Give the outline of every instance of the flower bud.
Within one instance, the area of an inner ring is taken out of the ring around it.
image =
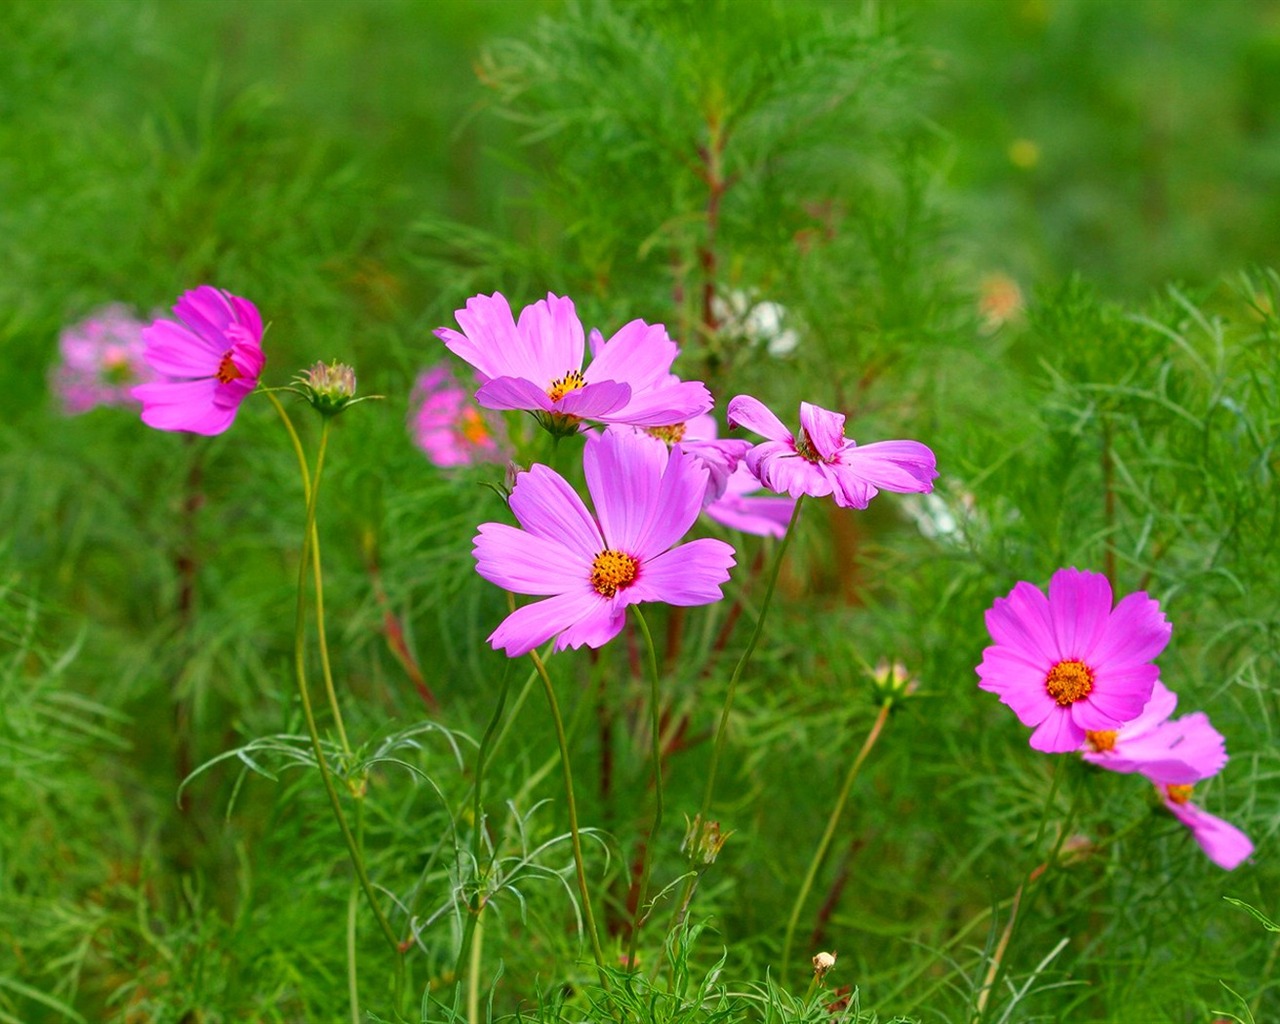
[[[300,392],[321,415],[330,416],[335,415],[355,400],[356,378],[354,370],[348,365],[336,361],[328,365],[319,360],[308,370],[300,374],[296,379]]]
[[[872,689],[877,704],[882,705],[896,703],[914,694],[919,689],[919,681],[911,675],[903,663],[896,660],[891,663],[882,657],[874,669],[868,669],[872,682]]]
[[[700,814],[696,816],[690,821],[686,815],[687,828],[681,849],[693,866],[700,871],[714,862],[731,833],[722,833],[719,821],[702,822]]]
[[[835,964],[837,957],[836,953],[820,952],[811,957],[814,969],[815,978],[820,981],[822,980]]]

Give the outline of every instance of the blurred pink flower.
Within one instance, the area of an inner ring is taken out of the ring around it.
[[[677,544],[697,518],[707,486],[707,470],[677,446],[670,451],[635,432],[613,431],[588,436],[584,456],[586,483],[597,513],[594,517],[567,482],[547,466],[537,465],[518,476],[509,504],[521,528],[495,523],[481,524],[473,545],[479,575],[510,591],[547,598],[515,609],[488,638],[491,644],[514,658],[557,636],[556,648],[604,645],[622,630],[627,605],[652,600],[686,607],[716,602],[735,562],[733,547],[716,539],[703,539]]]
[[[780,538],[785,535],[795,507],[796,499],[761,493],[761,484],[743,463],[728,478],[723,494],[703,507],[707,516],[725,526],[748,534]]]
[[[682,382],[670,372],[679,349],[662,326],[635,320],[623,326],[606,342],[597,330],[590,333],[591,363],[583,370],[585,335],[571,299],[551,295],[523,309],[516,323],[507,300],[499,293],[473,296],[455,315],[462,332],[442,327],[435,332],[450,350],[475,368],[482,383],[475,396],[481,405],[491,409],[531,411],[549,430],[573,432],[581,420],[651,426],[678,424],[710,409],[713,399],[701,382]]]
[[[1169,718],[1176,706],[1177,696],[1157,679],[1150,699],[1138,717],[1114,730],[1087,731],[1082,756],[1086,761],[1115,772],[1126,773],[1138,772],[1157,783],[1191,784],[1216,774],[1227,764],[1224,739],[1202,711],[1174,720]]]
[[[840,507],[865,508],[880,489],[903,493],[929,493],[937,474],[935,456],[928,447],[916,441],[898,440],[880,442],[859,446],[844,436],[845,417],[806,402],[800,404],[800,434],[794,437],[774,414],[754,397],[740,395],[731,400],[727,409],[730,428],[743,426],[769,439],[753,447],[746,455],[746,467],[770,490],[797,498],[804,494],[817,497],[831,495]]]
[[[1172,628],[1155,601],[1142,592],[1128,595],[1112,609],[1112,590],[1104,575],[1070,568],[1057,570],[1050,583],[1048,596],[1028,582],[1019,582],[1006,598],[997,599],[986,615],[986,624],[995,644],[987,647],[978,669],[980,688],[997,694],[1002,702],[1011,707],[1024,725],[1036,728],[1029,741],[1033,749],[1051,753],[1078,750],[1089,731],[1115,730],[1138,717],[1151,697],[1160,670],[1151,662],[1167,644]]]
[[[1193,786],[1169,784],[1157,786],[1166,808],[1180,821],[1191,830],[1193,837],[1212,861],[1224,870],[1233,870],[1253,853],[1254,847],[1248,836],[1230,823],[1207,812],[1190,802]]]
[[[142,421],[157,429],[215,435],[224,432],[234,420],[241,402],[257,385],[265,360],[261,345],[263,329],[260,316],[253,303],[206,284],[183,294],[173,308],[178,322],[160,319],[144,330],[145,358],[154,371],[171,379],[140,385],[130,393],[143,404]]]
[[[501,462],[506,455],[494,437],[491,424],[471,403],[467,391],[457,384],[446,369],[438,367],[422,372],[417,378],[409,403],[409,427],[412,438],[434,464],[443,467],[452,467],[480,462]]]
[[[99,405],[116,406],[137,405],[130,391],[134,386],[154,379],[156,375],[145,362],[142,332],[146,324],[132,315],[125,305],[114,304],[99,309],[83,320],[64,329],[59,338],[60,361],[54,369],[51,382],[65,412],[72,415],[84,413]]]

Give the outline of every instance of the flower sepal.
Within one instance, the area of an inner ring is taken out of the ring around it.
[[[351,366],[335,361],[330,364],[318,360],[311,368],[298,373],[293,382],[296,386],[288,389],[301,396],[323,416],[331,417],[360,402],[383,397],[375,395],[355,397],[357,383],[355,373]]]

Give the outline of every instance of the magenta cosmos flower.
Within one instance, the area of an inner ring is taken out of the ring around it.
[[[1015,712],[1024,725],[1036,728],[1029,741],[1033,749],[1051,753],[1078,750],[1089,731],[1116,730],[1139,716],[1152,695],[1159,669],[1151,662],[1167,644],[1172,629],[1157,603],[1141,591],[1127,596],[1112,609],[1112,592],[1105,575],[1070,568],[1057,570],[1050,583],[1048,597],[1031,583],[1019,582],[1007,597],[998,599],[986,614],[986,624],[995,644],[985,649],[983,661],[977,668],[981,688],[997,694]]]
[[[1169,784],[1156,786],[1165,806],[1176,818],[1191,830],[1193,837],[1212,861],[1224,870],[1233,870],[1254,853],[1254,845],[1245,833],[1228,822],[1204,810],[1190,802],[1192,785]]]
[[[516,322],[507,301],[500,293],[473,296],[455,315],[462,332],[440,327],[435,333],[451,351],[475,368],[482,382],[476,400],[488,409],[532,411],[549,430],[573,430],[581,420],[655,426],[681,423],[711,408],[712,398],[701,382],[682,382],[670,372],[679,350],[662,326],[635,319],[621,328],[606,342],[597,330],[591,333],[591,363],[584,369],[584,331],[570,299],[552,295],[524,308]]]
[[[769,439],[753,448],[746,455],[746,467],[770,490],[797,498],[804,494],[819,497],[831,495],[840,507],[865,508],[880,489],[903,493],[929,493],[937,474],[935,456],[927,446],[911,440],[892,440],[860,446],[844,437],[845,416],[808,403],[800,403],[800,435],[793,436],[774,413],[753,397],[742,395],[731,400],[727,409],[730,428],[743,426]]]
[[[501,462],[506,457],[485,417],[471,404],[468,392],[458,385],[444,368],[439,367],[419,374],[410,398],[409,426],[410,434],[417,445],[435,465],[446,468],[483,462]]]
[[[263,329],[259,313],[251,302],[205,284],[184,294],[173,308],[178,321],[158,320],[143,332],[146,360],[153,370],[169,379],[134,387],[131,395],[143,403],[142,422],[157,429],[212,435],[223,433],[233,422],[241,402],[256,386],[265,361],[261,345]]]
[[[131,393],[132,388],[156,377],[144,359],[145,346],[141,337],[146,323],[139,320],[123,305],[115,304],[101,308],[82,321],[68,327],[61,333],[59,341],[60,361],[52,373],[52,384],[66,413],[73,415],[84,413],[98,406],[127,406],[137,404]]]
[[[1115,730],[1087,731],[1082,756],[1086,761],[1109,770],[1122,773],[1141,773],[1156,783],[1191,784],[1214,775],[1224,767],[1228,760],[1223,736],[1212,726],[1204,712],[1198,712],[1170,721],[1178,697],[1157,679],[1150,699],[1138,717]]]
[[[482,524],[473,543],[478,572],[486,579],[513,592],[547,598],[516,609],[488,639],[514,658],[557,636],[556,650],[578,646],[601,647],[621,631],[627,605],[650,600],[685,606],[717,602],[735,559],[733,547],[719,540],[703,539],[677,544],[698,516],[707,484],[707,470],[677,446],[668,452],[650,439],[627,431],[590,436],[583,455],[586,481],[597,514],[593,516],[567,482],[547,466],[537,465],[518,476],[509,504],[521,528],[495,523]]]

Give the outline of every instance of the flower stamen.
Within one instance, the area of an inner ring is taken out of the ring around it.
[[[243,376],[240,370],[232,360],[230,350],[222,358],[215,374],[215,378],[219,383],[226,384],[241,378]]]
[[[795,436],[795,450],[802,458],[811,463],[818,464],[831,462],[821,456],[814,445],[806,430],[802,426]]]
[[[554,379],[547,390],[547,394],[553,402],[557,402],[566,394],[583,388],[586,383],[582,372],[578,370],[570,370],[561,377]]]
[[[1183,805],[1189,802],[1194,788],[1191,784],[1169,784],[1164,787],[1169,800],[1176,804]]]
[[[1093,752],[1100,753],[1111,752],[1116,748],[1117,730],[1101,730],[1099,731],[1086,731],[1086,741]]]
[[[606,549],[598,554],[592,562],[591,582],[593,587],[602,597],[613,598],[619,590],[634,584],[638,574],[639,560],[628,554],[612,549]]]
[[[1046,692],[1061,706],[1065,707],[1085,698],[1091,693],[1094,683],[1094,673],[1084,662],[1073,659],[1057,662],[1050,670],[1045,682]]]
[[[669,445],[673,445],[683,440],[687,426],[686,422],[667,426],[650,427],[645,429],[646,433],[665,442]]]

